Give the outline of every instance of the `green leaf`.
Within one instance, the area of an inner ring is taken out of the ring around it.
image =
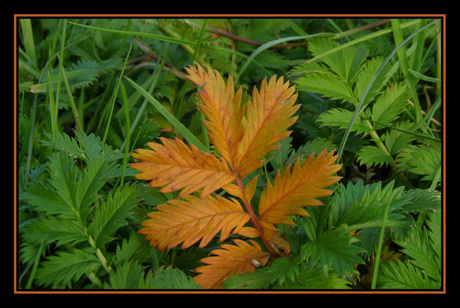
[[[299,273],[299,259],[283,258],[276,258],[270,266],[260,268],[253,272],[245,272],[240,274],[232,275],[223,281],[224,289],[266,289],[277,283],[280,284],[284,282],[288,277],[292,282]]]
[[[356,105],[358,101],[354,95],[352,90],[348,84],[340,77],[336,75],[331,73],[317,72],[312,72],[303,77],[301,77],[296,80],[297,88],[300,91],[304,91],[318,93],[325,97],[329,97],[338,100],[351,102]]]
[[[336,273],[330,273],[326,274],[319,267],[314,268],[309,268],[302,270],[297,278],[293,281],[286,280],[281,286],[275,286],[274,289],[313,289],[317,290],[322,289],[352,289],[346,284],[350,284],[348,280],[340,278]]]
[[[420,189],[412,189],[405,192],[405,196],[409,198],[409,202],[405,203],[402,208],[402,211],[406,213],[414,212],[418,212],[428,210],[433,210],[441,208],[441,193],[438,191],[431,191],[427,189],[426,190]]]
[[[76,213],[72,207],[68,206],[66,202],[62,199],[52,187],[51,185],[46,185],[40,182],[31,182],[25,191],[22,196],[28,203],[36,207],[35,209],[38,211],[42,211],[48,215],[58,215],[62,218],[78,220]]]
[[[342,129],[346,129],[350,123],[354,113],[346,109],[340,108],[333,108],[322,114],[318,117],[317,121],[322,123],[324,125],[337,126]],[[355,121],[350,131],[357,131],[357,134],[370,133],[373,129],[367,125],[360,117],[356,117]]]
[[[392,161],[392,157],[376,146],[371,145],[367,145],[360,149],[357,154],[357,160],[360,164],[364,164],[368,166],[374,165],[376,166],[380,165],[382,166],[387,165],[391,165]]]
[[[141,246],[146,243],[144,236],[138,233],[133,231],[128,238],[124,238],[121,243],[121,246],[117,244],[116,253],[116,259],[115,263],[118,264],[133,259]]]
[[[349,47],[351,48],[342,49],[337,52],[327,55],[321,58],[322,61],[328,65],[331,69],[333,71],[344,80],[348,82],[349,78],[350,72],[354,64],[359,66],[359,63],[354,63],[355,56],[357,48],[353,47]],[[317,38],[319,39],[314,39],[309,42],[309,49],[315,57],[323,53],[335,48],[339,46],[337,42],[330,39],[322,38]]]
[[[438,171],[441,167],[441,150],[436,146],[431,146],[423,144],[419,145],[412,145],[404,148],[396,158],[397,168],[402,171],[406,171],[417,175],[424,176],[419,180],[424,181],[432,181],[435,177]]]
[[[347,230],[343,228],[338,229],[329,229],[320,235],[319,239],[315,242],[311,243],[307,243],[302,246],[302,258],[305,259],[310,258],[310,262],[314,264],[318,262],[326,272],[329,267],[332,267],[339,276],[342,278],[346,271],[353,272],[354,268],[353,264],[362,264],[364,262],[358,255],[364,251],[361,247],[352,244],[358,240],[354,237],[350,237]]]
[[[88,239],[85,233],[79,225],[73,220],[60,218],[53,216],[41,216],[26,225],[26,227],[22,230],[25,241],[34,244],[38,244],[43,242],[47,245],[55,241],[57,246],[69,243],[75,244],[84,241]]]
[[[381,263],[379,270],[377,286],[380,289],[430,289],[432,288],[428,278],[422,274],[422,272],[413,265],[411,263],[399,261],[396,263],[390,260],[388,263]]]
[[[152,274],[148,274],[145,278],[140,280],[139,284],[138,289],[168,289],[172,290],[177,289],[202,289],[201,286],[196,285],[196,284],[192,277],[186,276],[184,272],[180,270],[171,268],[167,268],[165,269],[160,269],[155,272],[155,276],[152,278]]]
[[[372,79],[377,72],[381,66],[383,62],[383,58],[379,57],[375,57],[368,60],[361,68],[355,84],[354,91],[354,95],[359,101],[364,94],[367,88]],[[384,68],[377,77],[367,93],[366,97],[362,105],[361,109],[363,109],[377,96],[379,92],[385,84],[386,76],[388,72],[388,68]]]
[[[414,123],[409,121],[402,121],[393,126],[394,129],[391,129],[381,136],[381,140],[384,141],[386,147],[391,154],[391,155],[395,156],[399,154],[401,150],[411,144],[415,137],[411,133],[414,129]],[[376,123],[376,128],[378,125]]]
[[[50,158],[49,163],[50,175],[49,182],[53,187],[64,203],[67,208],[66,212],[70,211],[74,213],[74,218],[79,219],[79,204],[76,204],[74,199],[77,193],[78,183],[77,179],[82,175],[71,158],[64,153],[60,152],[61,153],[54,153]]]
[[[385,124],[389,124],[396,120],[398,116],[404,109],[410,97],[410,92],[408,89],[406,84],[402,83],[398,83],[386,88],[384,92],[376,99],[372,106],[371,119],[374,121],[379,122]],[[374,128],[377,130],[383,127],[380,125],[376,124]]]
[[[439,211],[434,211],[428,212],[426,223],[428,227],[428,234],[430,243],[432,248],[436,255],[436,257],[438,268],[441,268],[441,263],[442,254],[441,256],[442,240],[442,224],[441,211],[437,210]]]
[[[72,183],[77,187],[76,192],[74,197],[75,203],[79,211],[81,220],[85,222],[89,212],[93,209],[89,206],[94,203],[99,198],[98,191],[102,188],[105,183],[110,171],[109,161],[104,158],[99,158],[88,162],[86,166],[83,170],[78,182]]]
[[[100,261],[96,256],[94,249],[90,248],[79,249],[73,248],[69,252],[59,251],[56,256],[49,256],[46,261],[40,263],[41,267],[37,271],[37,281],[39,285],[58,287],[62,288],[72,281],[78,280],[85,272],[90,271],[94,272],[101,265]]]
[[[109,282],[104,282],[104,289],[135,289],[143,275],[143,268],[137,261],[125,261],[118,265],[115,270],[110,273],[109,278]]]
[[[118,187],[113,193],[109,193],[105,202],[101,203],[98,208],[95,209],[94,220],[89,227],[89,232],[92,236],[96,244],[97,248],[103,247],[105,244],[113,239],[112,237],[116,230],[121,227],[123,222],[126,218],[131,210],[136,205],[138,194],[135,186],[130,186],[126,184],[122,187]]]
[[[421,270],[427,275],[436,281],[440,281],[440,276],[441,274],[439,264],[440,266],[439,257],[436,262],[437,256],[434,251],[432,247],[431,241],[429,240],[428,233],[425,227],[416,225],[412,227],[412,233],[407,241],[395,241],[399,246],[403,247],[402,252],[403,252],[412,259],[411,263],[416,266]],[[441,240],[438,240],[439,245]],[[440,244],[439,247],[440,250]]]
[[[390,202],[387,226],[393,226],[398,225],[399,221],[403,216],[398,213],[400,208],[408,202],[409,198],[403,194],[404,187],[393,188],[394,181],[381,188],[381,181],[370,185],[365,185],[360,181],[355,184],[349,182],[346,187],[340,184],[331,205],[332,210],[330,215],[329,222],[330,226],[336,226],[347,225],[348,230],[356,230],[366,228],[370,228],[381,227],[386,204]],[[404,220],[400,222],[404,225]]]

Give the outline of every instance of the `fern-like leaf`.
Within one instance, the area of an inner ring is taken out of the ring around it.
[[[379,273],[378,277],[377,286],[380,289],[431,289],[432,287],[429,280],[427,276],[422,273],[417,267],[410,263],[406,262],[398,261],[399,262],[388,261],[388,264],[382,263],[380,265]]]
[[[242,91],[241,87],[235,94],[234,89],[232,76],[230,75],[226,84],[221,76],[218,72],[208,67],[207,73],[198,63],[196,68],[192,66],[186,69],[189,74],[186,78],[201,87],[199,95],[203,104],[198,104],[199,109],[206,116],[207,120],[203,120],[208,132],[210,139],[215,146],[220,155],[234,168],[236,167],[234,160],[237,145],[242,136],[243,130],[241,129],[242,125],[244,108],[241,107],[241,101]]]
[[[287,168],[282,175],[278,172],[272,184],[269,181],[266,188],[261,195],[259,207],[259,220],[260,224],[268,229],[274,229],[273,224],[283,224],[294,225],[293,221],[288,217],[292,215],[309,215],[302,207],[307,206],[315,206],[322,205],[322,202],[314,198],[329,196],[333,191],[324,189],[340,180],[340,177],[330,176],[341,169],[341,165],[332,165],[338,157],[332,152],[326,155],[326,150],[323,150],[315,159],[313,153],[306,159],[302,166],[298,158],[291,172],[290,167]]]
[[[89,228],[89,231],[95,242],[97,248],[103,247],[107,242],[111,241],[114,233],[122,224],[124,219],[136,204],[137,198],[137,191],[135,186],[126,185],[118,188],[112,193],[108,193],[107,200],[98,207],[95,212],[93,221]]]
[[[225,240],[229,235],[232,229],[236,229],[232,233],[237,233],[251,217],[244,211],[237,200],[230,201],[219,196],[216,198],[209,196],[201,199],[193,196],[185,196],[183,201],[176,199],[168,201],[168,205],[163,205],[157,206],[157,212],[152,212],[147,215],[152,219],[144,221],[141,225],[145,227],[138,232],[146,235],[146,240],[149,240],[152,247],[158,246],[159,250],[169,249],[183,242],[182,249],[189,247],[201,239],[199,247],[203,247],[207,245],[212,238],[221,230],[221,241]]]
[[[137,149],[135,153],[131,153],[132,156],[140,160],[140,162],[130,164],[131,168],[143,172],[134,176],[138,179],[150,180],[150,187],[160,187],[165,186],[159,191],[166,193],[178,190],[184,188],[179,194],[180,197],[190,194],[204,187],[201,196],[203,198],[235,179],[234,175],[230,171],[226,163],[222,161],[210,154],[201,152],[193,144],[189,147],[182,141],[177,138],[174,139],[160,138],[164,145],[151,142],[146,144],[154,151],[143,149]]]
[[[194,277],[195,282],[200,285],[205,289],[212,289],[221,288],[223,280],[228,276],[244,272],[254,271],[256,268],[255,264],[256,262],[264,266],[269,256],[268,252],[263,252],[261,248],[257,242],[250,240],[251,244],[241,240],[236,239],[234,241],[236,245],[225,244],[221,245],[221,249],[213,250],[211,253],[217,256],[208,257],[201,260],[202,263],[209,264],[198,268],[195,271],[201,274]]]
[[[297,120],[297,116],[292,117],[301,105],[294,105],[297,98],[298,94],[294,94],[295,88],[294,86],[289,87],[289,82],[285,83],[282,76],[278,79],[274,76],[267,82],[265,78],[262,82],[260,92],[255,87],[252,96],[252,100],[246,104],[246,123],[244,128],[245,132],[239,147],[238,155],[235,160],[239,164],[238,172],[241,179],[262,165],[263,161],[260,159],[280,146],[274,145],[280,141],[289,136],[290,132],[285,130]]]
[[[95,271],[101,264],[100,260],[97,257],[94,248],[85,248],[83,249],[72,249],[68,252],[62,251],[58,252],[56,256],[49,256],[46,261],[40,262],[40,267],[37,271],[37,284],[47,286],[51,285],[63,287],[73,280],[79,279],[85,272],[91,268]]]

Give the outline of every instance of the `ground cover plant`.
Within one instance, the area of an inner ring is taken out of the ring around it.
[[[148,19],[61,19],[19,18],[18,23],[17,164],[17,289],[22,290],[147,290],[244,289],[365,290],[381,289],[440,290],[443,286],[442,216],[441,205],[442,96],[441,77],[441,20],[435,19],[306,18]]]

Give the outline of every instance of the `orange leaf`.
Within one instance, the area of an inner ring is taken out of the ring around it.
[[[184,188],[179,194],[180,197],[190,194],[204,187],[201,196],[203,198],[235,179],[234,175],[230,171],[226,163],[206,152],[201,152],[193,145],[188,146],[178,138],[172,139],[160,138],[164,145],[151,142],[146,144],[154,151],[143,149],[138,149],[130,155],[142,161],[130,164],[133,169],[143,172],[134,176],[138,179],[147,180],[151,180],[150,187],[160,187],[165,186],[159,191],[166,193],[178,190]]]
[[[298,95],[295,91],[295,86],[289,87],[289,82],[284,83],[284,78],[280,77],[278,81],[274,75],[268,82],[264,79],[261,85],[260,92],[254,87],[251,101],[246,104],[246,122],[245,133],[239,148],[238,157],[234,160],[239,162],[239,174],[241,179],[257,168],[264,162],[260,159],[280,146],[273,145],[290,135],[290,131],[284,131],[298,119],[292,116],[298,109],[301,105],[294,105]]]
[[[298,158],[291,172],[289,165],[281,176],[279,171],[274,178],[273,185],[268,181],[266,188],[261,195],[259,206],[259,223],[268,232],[264,232],[268,240],[272,239],[275,229],[274,224],[281,224],[296,225],[288,216],[295,215],[309,215],[302,207],[307,206],[315,206],[322,205],[322,202],[313,198],[329,196],[332,192],[331,190],[323,189],[339,181],[340,177],[331,175],[341,169],[341,165],[332,165],[338,156],[331,152],[327,155],[324,149],[315,159],[312,153],[301,166]]]
[[[234,153],[237,149],[235,147],[239,142],[243,134],[242,125],[244,108],[240,107],[242,92],[241,87],[235,95],[232,75],[229,76],[226,84],[221,76],[218,72],[208,67],[207,73],[201,66],[197,64],[197,68],[191,66],[185,70],[190,74],[185,77],[202,88],[199,93],[202,103],[198,105],[201,112],[206,116],[207,120],[203,120],[208,132],[210,139],[215,146],[220,155],[228,162],[233,170],[236,167],[233,161]]]
[[[195,282],[200,285],[205,289],[215,289],[222,288],[221,284],[227,277],[231,275],[249,271],[254,271],[256,267],[254,260],[261,265],[265,265],[269,257],[269,253],[263,251],[257,242],[250,240],[249,241],[253,244],[251,245],[244,241],[236,239],[234,241],[237,246],[228,244],[221,245],[221,249],[213,250],[211,253],[218,256],[208,257],[199,261],[208,265],[197,268],[195,272],[202,273],[194,277]]]
[[[147,215],[150,219],[143,222],[142,224],[145,228],[138,230],[139,233],[146,235],[146,240],[149,240],[152,247],[157,247],[161,251],[167,248],[169,249],[183,242],[182,249],[188,248],[201,239],[200,248],[206,246],[213,237],[221,230],[220,241],[225,240],[229,235],[232,229],[234,234],[238,232],[250,218],[248,214],[244,211],[239,203],[233,198],[233,202],[219,196],[216,198],[209,196],[202,199],[190,195],[184,197],[183,200],[176,199],[166,202],[170,205],[160,205],[156,207],[157,212],[152,212]]]

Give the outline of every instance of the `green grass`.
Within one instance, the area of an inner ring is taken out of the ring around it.
[[[270,180],[298,157],[302,159],[325,148],[336,149],[344,168],[338,174],[343,178],[331,197],[322,199],[325,206],[307,210],[312,216],[299,218],[296,226],[285,226],[279,230],[289,240],[292,254],[254,272],[236,275],[225,288],[316,288],[361,290],[422,287],[436,290],[442,287],[440,194],[443,188],[441,163],[443,112],[442,104],[441,19],[401,19],[383,20],[364,18],[235,19],[18,19],[17,166],[18,177],[17,224],[18,238],[17,289],[22,290],[67,289],[126,289],[197,288],[192,278],[200,260],[208,255],[211,249],[194,247],[185,251],[178,248],[161,252],[151,247],[137,231],[146,214],[168,200],[177,197],[177,193],[163,194],[134,178],[135,171],[128,166],[134,160],[128,153],[162,137],[178,137],[206,152],[217,154],[207,135],[197,104],[196,87],[185,78],[185,67],[196,62],[217,69],[225,78],[231,73],[236,85],[243,88],[243,104],[249,100],[254,86],[259,86],[263,77],[282,76],[297,87],[301,107],[291,134],[254,174]],[[254,197],[259,198],[263,184],[259,184]],[[343,247],[342,255],[334,247]]]

